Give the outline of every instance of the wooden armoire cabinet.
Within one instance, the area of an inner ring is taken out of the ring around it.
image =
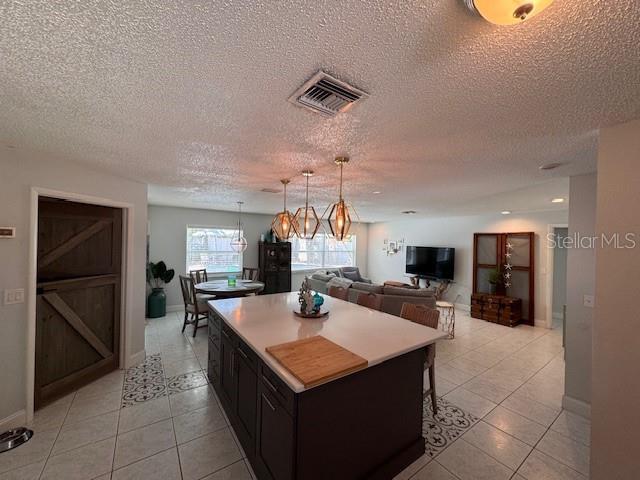
[[[269,294],[287,292],[291,292],[291,243],[287,242],[269,243],[259,242],[259,262],[260,276],[259,280],[265,284],[262,294]]]
[[[472,316],[493,321],[490,309],[502,306],[506,309],[498,312],[497,322],[512,326],[519,322],[534,326],[535,312],[535,232],[509,232],[507,233],[474,233],[473,280],[473,287],[472,306],[476,305],[476,311],[472,310]],[[490,283],[491,273],[496,270],[500,272],[503,282],[494,292]],[[478,316],[479,307],[482,313]],[[508,278],[503,278],[508,272]]]

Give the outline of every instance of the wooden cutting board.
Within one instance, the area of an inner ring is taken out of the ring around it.
[[[265,350],[270,354],[307,388],[311,387],[337,377],[365,368],[369,362],[363,358],[321,336],[314,336],[308,338],[268,347]]]

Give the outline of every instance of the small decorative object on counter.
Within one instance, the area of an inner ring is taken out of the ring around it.
[[[236,276],[234,275],[229,275],[228,278],[228,286],[231,287],[236,287],[237,283]]]
[[[298,298],[299,296],[300,312],[305,315],[309,315],[312,314],[315,307],[313,296],[313,294],[310,288],[309,283],[308,277],[305,277],[300,288]]]
[[[313,297],[314,303],[314,313],[319,313],[322,306],[324,302],[324,299],[317,291]]]
[[[321,312],[321,307],[324,302],[324,298],[318,293],[311,290],[308,277],[305,277],[305,279],[302,283],[298,296],[300,307],[299,311],[294,310],[294,313],[298,316],[304,318],[320,318],[328,315],[328,311]]]

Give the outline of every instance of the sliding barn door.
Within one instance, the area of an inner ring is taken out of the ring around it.
[[[122,210],[41,197],[39,201],[37,279],[35,404],[37,408],[100,377],[119,367],[120,292],[122,255]]]

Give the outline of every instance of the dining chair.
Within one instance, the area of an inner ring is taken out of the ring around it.
[[[242,279],[245,280],[257,281],[259,277],[259,269],[257,268],[247,267],[243,267],[242,272]]]
[[[348,289],[345,288],[340,286],[330,286],[328,289],[328,295],[334,298],[340,299],[341,300],[348,301],[349,293]]]
[[[404,303],[401,312],[400,317],[431,328],[438,329],[439,316],[440,314],[439,310],[430,308],[424,305],[420,305],[408,303]],[[437,415],[437,404],[435,382],[435,344],[430,344],[425,347],[426,353],[426,359],[424,365],[424,370],[429,372],[429,388],[423,392],[423,398],[431,396],[433,414]]]
[[[197,270],[189,270],[189,276],[194,285],[204,282],[208,282],[208,277],[206,269],[201,269]],[[215,299],[215,295],[200,293],[196,290],[196,297],[200,303]]]
[[[183,334],[188,323],[194,325],[193,337],[195,337],[198,328],[198,324],[200,320],[208,319],[208,308],[206,302],[197,297],[194,284],[191,276],[180,275],[179,277],[185,309],[185,314],[182,329]],[[191,317],[189,320],[189,314]]]
[[[206,269],[199,269],[195,270],[191,270],[189,271],[189,275],[195,284],[196,284],[209,281],[208,280],[208,278]]]
[[[382,298],[380,295],[370,292],[363,292],[358,295],[356,303],[359,305],[375,310],[381,310]]]

